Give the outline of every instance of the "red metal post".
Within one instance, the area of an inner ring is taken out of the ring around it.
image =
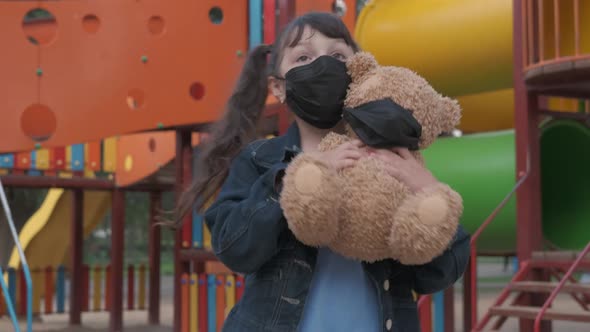
[[[192,134],[190,130],[176,130],[176,154],[175,163],[176,189],[177,199],[185,187],[185,175],[192,174]],[[175,235],[175,268],[174,291],[174,315],[173,324],[175,332],[180,332],[181,328],[181,322],[182,318],[181,311],[182,299],[180,279],[184,273],[190,273],[190,262],[183,260],[180,254],[182,246],[184,228],[180,231],[177,231]],[[185,217],[184,223],[192,223],[190,214]]]
[[[111,287],[109,291],[111,292],[110,321],[110,332],[118,332],[122,331],[123,315],[123,272],[124,268],[123,264],[124,244],[125,203],[125,193],[121,190],[115,189],[112,196],[111,247]]]
[[[516,193],[517,211],[517,253],[519,261],[523,262],[530,259],[533,251],[540,250],[542,246],[541,186],[540,181],[540,155],[538,96],[527,91],[524,80],[524,67],[522,62],[523,48],[528,41],[523,38],[522,23],[525,15],[522,11],[521,0],[513,0],[513,42],[514,74],[513,78],[515,102],[515,136],[517,179],[526,175],[527,163],[531,162],[528,177]],[[533,321],[529,319],[520,319],[520,332],[533,332]],[[523,300],[523,305],[531,305],[535,303],[544,303],[543,296],[525,296]],[[533,279],[540,280],[544,277],[531,272]],[[546,324],[544,331],[549,331],[550,324]],[[531,33],[526,36],[531,39]]]
[[[161,192],[150,192],[150,215],[149,238],[149,299],[148,318],[149,324],[155,325],[160,323],[160,275],[161,243],[161,227],[156,225],[158,212],[160,210],[161,202]]]
[[[75,189],[73,193],[71,228],[71,261],[70,306],[70,325],[77,325],[81,324],[81,316],[83,296],[83,273],[82,269],[83,259],[83,205],[84,195],[82,189]]]

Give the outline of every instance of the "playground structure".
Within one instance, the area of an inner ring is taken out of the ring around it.
[[[8,17],[0,25],[13,49],[0,69],[15,80],[1,90],[6,114],[0,130],[9,140],[0,140],[2,182],[11,186],[54,187],[43,206],[20,233],[29,264],[61,265],[71,244],[71,324],[79,324],[84,304],[83,266],[81,260],[81,238],[110,207],[113,215],[110,310],[112,331],[122,328],[123,239],[124,191],[150,191],[154,221],[161,191],[180,191],[191,179],[194,150],[205,124],[218,118],[248,49],[262,42],[272,43],[277,31],[296,15],[311,10],[333,11],[335,3],[347,5],[344,19],[363,49],[372,52],[381,64],[408,66],[427,78],[438,90],[459,100],[463,108],[462,137],[441,139],[424,153],[428,164],[437,177],[455,187],[465,199],[464,225],[473,235],[473,256],[464,280],[464,331],[480,330],[496,315],[498,328],[509,315],[519,317],[521,331],[533,331],[535,322],[561,319],[589,321],[589,315],[545,311],[561,287],[587,309],[590,300],[588,286],[562,282],[571,279],[571,267],[589,268],[590,262],[584,258],[590,239],[584,231],[590,215],[587,172],[588,156],[571,145],[590,146],[588,68],[590,53],[590,25],[580,14],[590,10],[584,0],[558,1],[503,0],[484,2],[461,0],[394,1],[372,0],[356,15],[356,1],[209,1],[181,1],[181,11],[156,2],[43,3],[43,7],[57,19],[22,23],[22,18],[32,7],[30,3],[2,3],[0,9]],[[225,314],[240,294],[240,278],[211,263],[216,259],[208,250],[210,239],[201,217],[195,213],[176,236],[174,331],[189,331],[220,326]],[[477,316],[476,254],[518,256],[520,270],[492,309],[480,321]],[[157,296],[159,261],[159,229],[150,227],[149,323],[158,323]],[[432,323],[428,296],[419,301],[423,330],[453,331],[452,306],[445,306],[445,319]],[[270,97],[266,114],[274,133],[284,131],[289,122],[286,111]],[[42,248],[58,238],[62,240],[54,258],[44,256]],[[509,292],[521,292],[512,306],[502,305]],[[71,229],[71,234],[56,234],[51,228]],[[452,302],[452,291],[446,291],[443,300]],[[200,30],[193,44],[185,39]],[[548,243],[551,248],[575,252],[545,251]],[[74,53],[72,62],[61,61]],[[216,45],[203,52],[202,45]],[[18,265],[17,254],[12,264]]]

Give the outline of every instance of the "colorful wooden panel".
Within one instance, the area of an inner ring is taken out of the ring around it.
[[[85,151],[86,169],[96,172],[101,170],[101,142],[91,142],[86,144]]]
[[[102,148],[103,148],[103,163],[102,168],[104,172],[115,172],[117,164],[116,158],[117,156],[117,137],[111,137],[104,140]]]
[[[50,162],[50,158],[51,150],[49,149],[40,149],[36,151],[36,169],[41,170],[48,170],[51,166]]]
[[[236,278],[236,301],[238,301],[242,298],[244,290],[245,285],[245,281],[243,276],[241,275],[237,275]]]
[[[198,318],[199,314],[198,297],[198,276],[195,272],[190,275],[190,313],[189,332],[198,332]]]
[[[64,313],[65,311],[65,267],[62,265],[60,265],[57,270],[56,297],[56,301],[57,313]]]
[[[192,231],[193,231],[192,238],[192,246],[196,248],[202,248],[203,246],[203,229],[204,225],[203,220],[203,216],[193,210],[192,217],[192,224],[193,222]]]
[[[226,308],[225,317],[227,317],[234,306],[235,304],[236,291],[235,282],[235,276],[232,274],[228,274],[226,277],[226,283],[225,287],[226,287],[225,293],[226,297]]]
[[[276,0],[264,0],[263,7],[263,21],[264,25],[263,30],[263,38],[265,44],[273,44],[275,40],[276,28]]]
[[[28,170],[30,167],[31,163],[30,152],[21,152],[16,154],[16,163],[14,168],[16,169],[23,170]]]
[[[55,275],[53,267],[49,266],[45,269],[45,281],[44,304],[44,310],[45,314],[53,313],[53,300],[55,296]]]
[[[57,170],[65,170],[66,168],[66,148],[64,147],[53,148],[52,161],[52,163],[53,167]]]
[[[219,273],[216,277],[216,322],[217,332],[221,332],[226,315],[225,316],[226,310],[225,283],[225,276],[220,274]]]
[[[208,294],[208,307],[207,305],[208,311],[208,332],[217,332],[217,323],[216,325],[217,318],[216,309],[217,311],[216,299],[217,301],[216,292],[216,275],[211,274],[207,276]]]
[[[138,271],[139,275],[138,286],[138,309],[143,311],[146,307],[146,295],[147,281],[146,283],[147,277],[147,270],[146,265],[142,264],[139,267]]]
[[[102,291],[102,270],[101,266],[95,266],[93,270],[93,276],[92,280],[93,284],[93,310],[95,311],[99,311],[103,308],[101,308],[101,303],[102,297],[101,299]]]
[[[84,144],[76,144],[71,146],[71,152],[70,169],[77,172],[79,171],[83,171],[84,169]]]
[[[207,275],[201,273],[198,277],[198,322],[199,332],[208,332],[208,294]]]
[[[14,155],[12,154],[4,154],[0,155],[0,168],[5,168],[10,169],[14,167]]]
[[[248,0],[249,8],[249,47],[252,48],[262,43],[262,0]]]
[[[190,305],[189,278],[188,274],[184,273],[181,277],[180,284],[181,282],[181,324],[180,328],[181,332],[189,332]]]
[[[41,313],[41,299],[43,280],[43,270],[36,268],[31,269],[32,293],[32,311],[35,316]]]

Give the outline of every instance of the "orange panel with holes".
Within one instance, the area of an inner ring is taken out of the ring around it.
[[[218,117],[233,87],[244,60],[243,51],[247,50],[247,0],[175,0],[172,6],[168,1],[152,0],[109,0],[93,1],[71,0],[50,2],[0,1],[0,41],[2,49],[7,49],[0,64],[0,73],[11,80],[0,80],[0,94],[2,117],[0,132],[11,139],[0,140],[0,152],[32,150],[38,141],[44,147],[62,146],[101,139],[110,136],[184,124],[210,122]],[[39,6],[46,10],[55,18],[23,20],[28,11]],[[211,9],[217,17],[213,20],[209,18]]]

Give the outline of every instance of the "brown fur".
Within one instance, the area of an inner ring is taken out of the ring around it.
[[[333,174],[319,161],[303,153],[288,167],[281,196],[281,203],[290,228],[301,242],[314,246],[327,246],[341,255],[368,262],[391,258],[406,264],[422,264],[428,262],[443,252],[452,240],[463,210],[462,198],[447,185],[440,183],[413,194],[406,185],[385,172],[380,160],[364,157],[353,167]],[[461,111],[457,102],[439,94],[421,77],[406,68],[380,66],[369,53],[358,53],[346,64],[353,79],[345,103],[345,107],[354,107],[373,100],[389,98],[411,111],[422,126],[421,148],[427,148],[443,132],[452,130],[459,122]],[[347,135],[328,134],[318,147],[322,151],[330,150],[357,136],[347,127]],[[413,155],[424,165],[424,160],[418,150]]]

